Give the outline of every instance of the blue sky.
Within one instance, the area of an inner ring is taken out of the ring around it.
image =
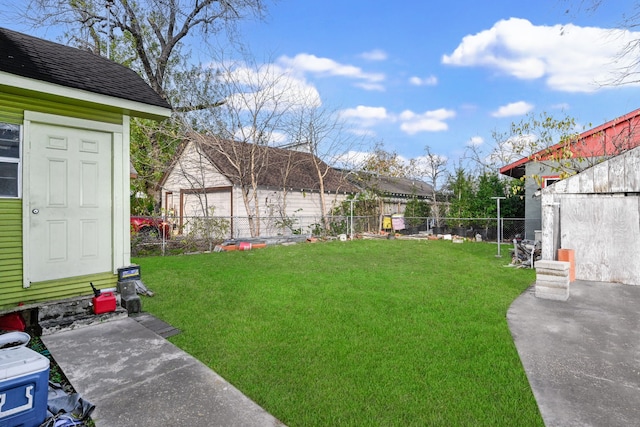
[[[429,1],[394,2],[374,0],[327,0],[320,2],[293,0],[281,0],[271,6],[266,22],[246,24],[243,29],[254,55],[294,69],[309,84],[316,87],[323,101],[345,111],[354,128],[363,131],[404,157],[411,158],[422,155],[426,145],[455,163],[468,143],[481,144],[487,149],[493,144],[492,130],[506,131],[511,123],[519,121],[529,112],[551,114],[562,118],[563,111],[582,124],[595,126],[640,107],[638,86],[604,87],[598,84],[609,80],[618,66],[614,57],[629,39],[640,38],[640,33],[621,35],[611,31],[621,24],[623,13],[633,12],[633,1],[608,1],[595,12],[587,10],[580,0],[542,0],[534,2],[503,0],[484,2],[464,0],[453,3]]]
[[[506,131],[511,123],[520,121],[529,112],[550,114],[561,118],[564,112],[582,124],[595,126],[640,107],[640,89],[636,84],[615,87],[599,85],[609,80],[622,63],[615,57],[629,40],[640,38],[640,33],[615,33],[624,13],[633,13],[633,1],[609,0],[595,12],[587,10],[582,0],[494,1],[460,0],[454,3],[430,1],[328,0],[321,1],[279,0],[270,4],[265,22],[248,22],[241,25],[242,36],[258,62],[267,61],[290,73],[304,85],[317,91],[324,105],[339,109],[353,132],[384,144],[385,149],[412,159],[423,154],[425,145],[455,164],[470,143],[487,150],[493,145],[492,131]],[[0,25],[46,38],[45,29],[30,32],[0,12]]]

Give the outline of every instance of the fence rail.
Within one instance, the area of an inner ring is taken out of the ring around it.
[[[231,217],[214,216],[206,217],[183,217],[179,219],[168,217],[148,217],[149,227],[138,233],[132,225],[131,249],[134,256],[149,254],[167,254],[213,250],[216,245],[226,240],[302,240],[311,236],[359,235],[365,233],[377,233],[381,230],[403,234],[451,234],[469,238],[480,238],[486,241],[496,241],[498,234],[498,218],[451,218],[378,216],[332,216],[324,217],[299,215],[287,217],[266,217],[256,218],[235,216]],[[515,238],[524,237],[526,221],[522,218],[500,218],[500,234],[502,242],[510,242]]]

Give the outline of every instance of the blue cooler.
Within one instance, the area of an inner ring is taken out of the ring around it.
[[[0,349],[0,427],[11,427],[15,426],[38,427],[47,417],[48,384],[49,374],[49,359],[23,345]]]

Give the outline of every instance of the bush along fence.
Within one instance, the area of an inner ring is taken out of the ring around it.
[[[267,217],[255,218],[235,216],[231,217],[212,216],[208,217],[184,217],[180,218],[160,217],[145,217],[149,226],[140,231],[140,227],[131,227],[131,247],[133,256],[154,255],[168,255],[192,252],[213,251],[216,245],[229,240],[242,240],[250,242],[263,241],[270,243],[279,243],[289,241],[302,241],[311,237],[335,237],[343,234],[356,237],[368,233],[376,234],[381,231],[406,235],[433,234],[450,234],[472,239],[481,239],[485,241],[496,241],[498,234],[498,218],[447,218],[387,216],[334,216],[322,217],[299,215],[285,218],[279,217]],[[502,218],[500,222],[500,234],[502,242],[510,242],[519,238],[534,238],[525,235],[525,220],[521,218]]]

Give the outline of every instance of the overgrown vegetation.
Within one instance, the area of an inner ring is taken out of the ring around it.
[[[543,426],[542,421],[508,328],[505,314],[512,301],[535,280],[532,270],[504,268],[504,261],[495,258],[495,245],[480,243],[453,244],[441,241],[378,240],[308,244],[243,252],[216,253],[180,257],[139,259],[146,283],[157,295],[143,302],[144,309],[184,331],[170,340],[208,365],[288,426],[364,425],[510,425]]]

